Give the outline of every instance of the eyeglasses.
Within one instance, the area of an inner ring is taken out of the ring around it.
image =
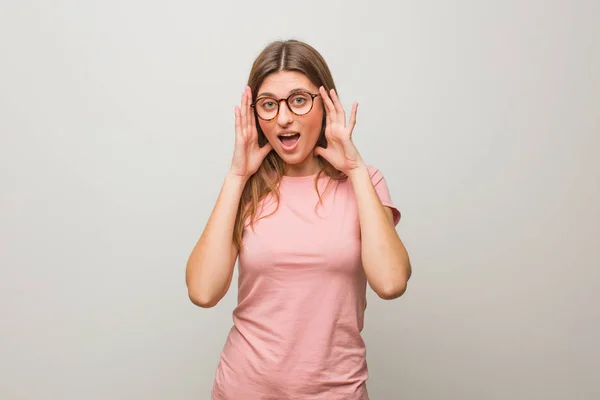
[[[260,97],[253,103],[251,105],[256,111],[258,117],[266,121],[273,120],[278,114],[280,105],[282,101],[285,101],[290,111],[294,114],[300,116],[308,114],[312,109],[315,97],[319,96],[319,94],[314,94],[307,91],[300,91],[291,94],[288,98],[277,99],[269,96]]]

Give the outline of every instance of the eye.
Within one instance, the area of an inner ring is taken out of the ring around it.
[[[270,110],[276,107],[277,102],[270,100],[265,100],[260,103],[261,108],[265,109],[266,110]]]
[[[307,103],[309,100],[306,94],[297,94],[290,99],[290,104],[293,106],[301,106]]]
[[[296,104],[302,104],[307,101],[306,100],[306,99],[302,97],[297,97],[293,99],[293,102]]]

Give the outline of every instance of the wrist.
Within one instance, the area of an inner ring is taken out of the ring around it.
[[[246,184],[249,178],[249,177],[244,176],[233,173],[235,172],[229,171],[225,177],[225,181],[226,185],[228,183],[236,186],[240,186],[241,188],[245,187]]]
[[[353,179],[359,178],[364,175],[369,176],[368,169],[366,165],[367,164],[361,163],[352,169],[347,172],[346,174],[350,180],[355,180]]]

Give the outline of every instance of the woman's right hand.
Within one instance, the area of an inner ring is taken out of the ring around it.
[[[258,135],[254,111],[251,106],[252,102],[252,94],[250,89],[247,85],[241,99],[241,107],[235,107],[235,144],[233,157],[230,170],[230,174],[246,179],[256,172],[267,155],[272,149],[270,142],[260,148],[258,141]]]

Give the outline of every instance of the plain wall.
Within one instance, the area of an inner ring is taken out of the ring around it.
[[[406,294],[393,302],[379,299],[369,288],[364,336],[368,346],[369,388],[373,400],[452,399],[600,399],[600,211],[600,3],[596,1],[308,1],[296,2],[104,1],[2,1],[0,8],[0,399],[207,399],[236,301],[236,284],[214,309],[196,308],[188,299],[184,279],[185,263],[209,216],[231,159],[234,136],[233,108],[238,103],[253,60],[271,40],[297,38],[315,46],[329,63],[345,107],[360,102],[354,140],[365,161],[381,169],[403,217],[398,230],[411,255],[413,274]]]

